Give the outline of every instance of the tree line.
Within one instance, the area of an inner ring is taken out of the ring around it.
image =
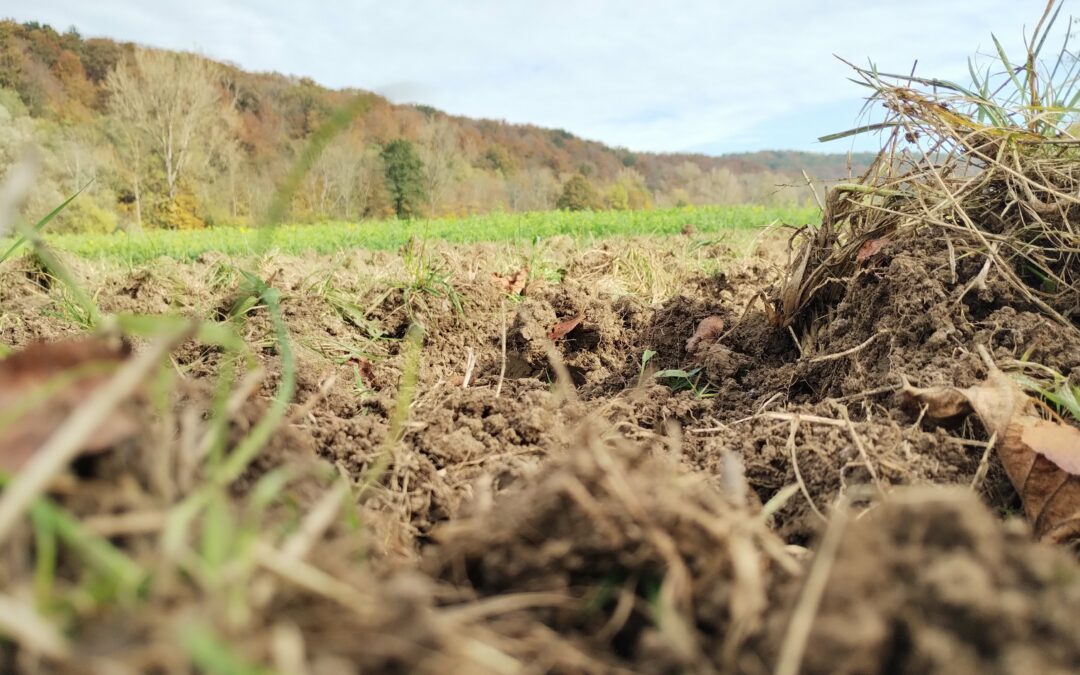
[[[551,209],[634,209],[689,204],[804,203],[812,197],[805,188],[783,188],[796,180],[788,173],[744,159],[638,153],[580,139],[564,131],[451,116],[423,105],[396,105],[370,93],[328,90],[309,79],[246,71],[193,54],[159,50],[98,38],[85,39],[74,29],[61,33],[44,24],[0,21],[0,174],[17,159],[21,147],[31,142],[45,150],[45,170],[26,208],[29,216],[46,212],[76,190],[86,190],[58,220],[58,229],[91,231],[136,230],[149,227],[194,228],[217,224],[257,223],[289,169],[316,130],[354,96],[367,96],[368,105],[310,166],[289,207],[288,217],[294,221],[456,215],[496,211],[525,211]]]

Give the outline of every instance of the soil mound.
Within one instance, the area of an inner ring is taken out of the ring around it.
[[[487,625],[501,634],[540,643],[533,647],[547,671],[602,670],[616,666],[643,672],[737,670],[745,640],[760,629],[767,606],[767,588],[775,575],[789,575],[799,568],[761,518],[747,506],[745,485],[734,470],[723,493],[699,474],[686,473],[669,460],[656,457],[629,443],[606,444],[586,426],[578,443],[564,459],[549,461],[542,470],[474,514],[439,527],[424,566],[434,576],[475,591],[479,607],[506,608]]]
[[[1080,577],[1074,560],[1062,551],[1031,543],[1024,528],[1006,527],[967,491],[920,488],[900,491],[864,518],[847,524],[834,559],[813,562],[827,567],[828,581],[810,628],[802,673],[1071,673],[1080,661],[1080,629],[1072,618],[1080,595]],[[789,609],[806,600],[791,586],[785,594]],[[775,625],[786,624],[793,612],[785,611]],[[774,629],[773,645],[780,649],[775,637],[790,634]]]

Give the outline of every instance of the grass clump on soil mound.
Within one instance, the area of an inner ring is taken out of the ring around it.
[[[899,426],[903,420],[885,398],[896,391],[898,402],[912,407],[923,430],[940,423],[961,427],[948,441],[986,450],[971,481],[997,495],[999,509],[1011,509],[992,448],[1005,460],[1003,467],[1040,534],[1057,540],[1073,527],[1064,527],[1080,510],[1080,499],[1073,497],[1078,435],[1070,413],[1080,370],[1080,139],[1076,136],[1077,60],[1064,49],[1047,64],[1041,55],[1061,7],[1052,1],[1027,43],[1028,53],[1020,66],[1013,66],[999,46],[999,61],[981,71],[972,64],[973,87],[912,76],[893,76],[856,66],[856,74],[887,112],[885,120],[834,137],[875,129],[887,132],[885,147],[869,170],[857,181],[836,186],[827,197],[821,225],[800,230],[782,278],[768,296],[765,317],[772,330],[761,328],[759,315],[742,316],[705,358],[767,355],[769,376],[786,385],[785,400],[814,407],[769,414],[781,422],[801,413],[804,424],[853,429],[848,407],[853,402],[861,408],[854,423],[864,425],[877,413]],[[946,477],[937,470],[924,473],[916,439],[904,438],[898,455],[873,460],[874,444],[851,435],[868,480],[880,492],[884,472],[917,480]],[[762,349],[760,336],[776,334],[786,331],[797,357],[793,360],[778,341]],[[809,475],[802,482],[815,482],[820,457],[808,459]],[[1014,391],[1020,383],[1039,398],[1033,402]],[[967,395],[992,397],[995,410]],[[1030,407],[1050,407],[1041,422]],[[981,424],[965,421],[965,414],[975,411]],[[800,424],[793,421],[788,450]],[[806,420],[811,415],[831,418],[816,423]],[[758,405],[776,403],[758,395]]]
[[[943,80],[882,74],[875,69],[853,67],[861,83],[873,90],[868,103],[880,103],[888,113],[885,121],[827,138],[873,129],[889,131],[884,150],[857,183],[839,185],[829,193],[821,226],[809,228],[773,303],[777,322],[784,327],[820,314],[820,306],[832,306],[861,274],[870,274],[882,252],[923,248],[927,256],[945,252],[951,280],[966,278],[960,301],[1005,304],[1039,310],[1076,336],[1080,313],[1080,230],[1075,213],[1080,212],[1080,141],[1076,103],[1080,98],[1075,59],[1063,46],[1055,61],[1044,63],[1041,55],[1061,7],[1052,1],[1031,37],[1026,61],[1016,68],[1000,50],[1000,58],[980,73],[972,66],[974,86],[966,87]],[[988,288],[992,276],[998,287]]]

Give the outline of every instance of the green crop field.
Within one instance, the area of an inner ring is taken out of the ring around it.
[[[230,255],[246,255],[271,248],[286,253],[326,253],[347,248],[393,249],[413,238],[457,242],[528,240],[564,235],[588,239],[624,235],[678,235],[687,225],[700,233],[754,229],[777,223],[800,225],[815,221],[820,215],[816,208],[780,208],[757,206],[727,206],[723,207],[692,207],[646,211],[544,212],[401,221],[364,221],[356,223],[334,222],[310,225],[284,225],[265,232],[257,228],[227,227],[180,231],[155,229],[137,237],[124,234],[96,235],[81,234],[48,236],[47,240],[54,247],[83,257],[120,259],[135,263],[163,256],[184,260],[194,258],[207,251],[216,251]]]

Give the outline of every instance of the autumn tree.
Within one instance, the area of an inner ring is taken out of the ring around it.
[[[145,170],[145,149],[150,144],[142,130],[125,122],[127,111],[114,100],[112,110],[113,116],[107,126],[108,132],[112,138],[113,145],[122,160],[120,173],[131,189],[130,194],[125,196],[123,201],[132,207],[134,219],[134,231],[139,232],[143,227],[143,189]]]
[[[141,178],[145,169],[143,156],[150,149],[162,172],[166,197],[171,204],[181,191],[181,183],[194,168],[206,166],[217,144],[228,139],[224,126],[228,118],[216,77],[216,68],[210,61],[194,55],[152,50],[136,49],[132,62],[119,65],[106,77],[110,98],[110,110],[116,121],[121,151],[131,164],[137,219],[141,223]]]
[[[583,175],[579,173],[567,180],[556,203],[558,209],[571,211],[598,210],[602,208],[602,201],[592,183]]]
[[[645,183],[644,177],[636,170],[629,168],[620,170],[615,182],[609,188],[606,196],[609,208],[616,210],[636,210],[652,208],[652,197]]]
[[[324,150],[308,171],[303,184],[302,194],[298,196],[304,203],[310,215],[317,219],[336,218],[351,219],[364,209],[362,204],[365,184],[367,178],[364,151],[346,137],[332,144]]]
[[[517,172],[507,179],[506,186],[507,197],[510,209],[517,212],[549,210],[553,207],[560,187],[556,178],[549,169],[540,167]]]
[[[0,173],[4,172],[17,161],[25,146],[35,141],[35,126],[33,121],[29,116],[26,108],[16,93],[12,91],[0,88]]]
[[[604,198],[607,208],[611,210],[624,211],[630,209],[629,200],[629,196],[625,186],[618,183],[614,183],[606,191]]]
[[[422,173],[423,187],[426,194],[430,213],[435,214],[443,203],[453,183],[457,179],[461,165],[461,157],[457,134],[454,128],[445,117],[433,117],[426,122],[421,131],[418,153],[422,163]]]
[[[420,214],[420,205],[424,198],[423,177],[423,165],[413,143],[406,139],[397,139],[385,144],[380,155],[384,165],[385,181],[397,218],[410,218]]]
[[[326,149],[312,168],[311,175],[320,185],[321,208],[324,213],[333,217],[353,220],[363,216],[371,209],[375,184],[382,181],[382,168],[376,152],[350,143],[338,143]]]
[[[78,119],[85,116],[87,110],[93,107],[96,97],[96,91],[92,83],[88,80],[82,63],[79,57],[71,51],[63,50],[51,68],[51,73],[57,80],[63,88],[68,104],[63,112],[65,117],[72,119]]]
[[[24,57],[17,47],[15,37],[18,26],[12,20],[1,20],[0,25],[0,88],[16,89],[19,83]]]
[[[493,145],[485,151],[483,158],[484,166],[489,169],[498,173],[505,177],[514,174],[518,167],[515,159],[507,149],[507,148],[501,145]]]
[[[92,38],[83,42],[80,48],[81,59],[87,78],[94,83],[103,83],[108,75],[120,60],[122,56],[123,50],[120,45],[108,39]]]
[[[281,102],[285,119],[291,136],[298,139],[305,138],[316,129],[330,113],[331,107],[326,98],[325,93],[314,80],[307,78],[301,78],[298,83],[287,91]]]
[[[507,200],[504,178],[489,172],[477,169],[468,169],[464,174],[455,184],[453,192],[454,201],[453,206],[453,213],[459,215],[490,212],[497,209],[505,208]]]

